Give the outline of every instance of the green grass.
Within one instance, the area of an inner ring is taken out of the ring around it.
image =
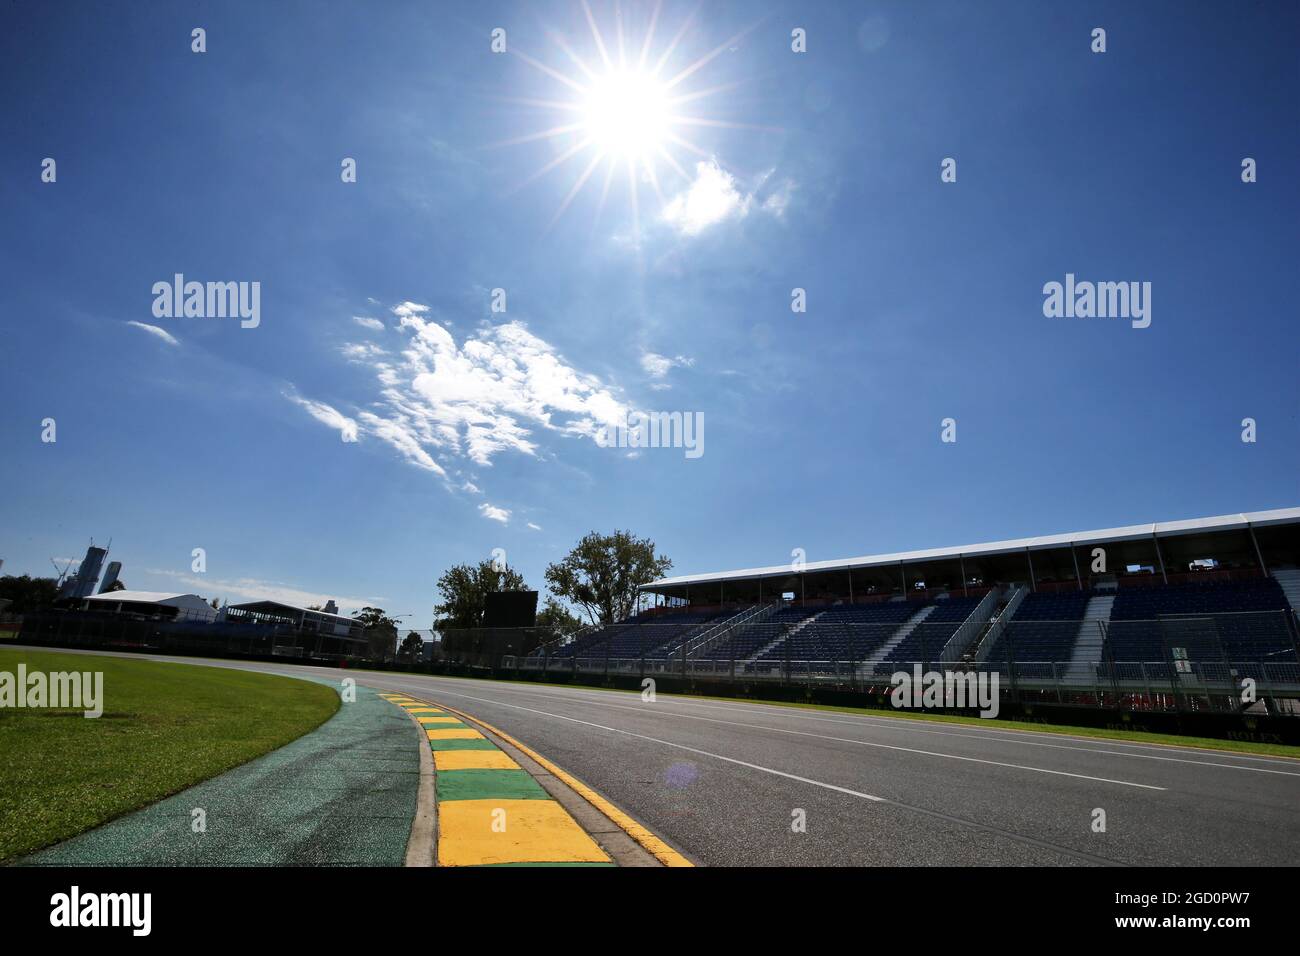
[[[103,671],[103,716],[85,719],[80,711],[0,708],[0,861],[6,861],[64,839],[170,795],[277,748],[316,728],[337,711],[340,697],[334,689],[321,684],[263,673],[101,656],[75,655],[0,648],[0,670],[16,675],[20,661],[31,671]]]
[[[886,719],[962,724],[990,729],[1085,737],[1134,743],[1145,743],[1300,759],[1300,747],[1292,745],[1230,740],[1122,729],[1041,723],[1031,718],[1018,720],[972,717],[963,715],[907,713],[884,708],[846,706],[815,703],[776,701],[745,697],[733,697],[687,694],[670,694],[659,692],[657,696],[687,700],[702,700],[847,713]],[[602,691],[621,694],[639,694],[639,691],[571,683],[458,676],[452,679],[480,680],[517,684],[538,688],[552,687]],[[1131,722],[1140,726],[1144,715],[1134,712]],[[1114,723],[1121,724],[1122,718],[1117,712]],[[405,676],[440,676],[409,673]]]

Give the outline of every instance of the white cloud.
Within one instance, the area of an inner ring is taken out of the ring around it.
[[[528,528],[535,531],[539,531],[543,530],[540,526],[532,522],[528,522],[527,525]]]
[[[353,321],[362,327],[378,331],[382,331],[385,327],[382,321],[375,318],[363,316],[353,316]]]
[[[307,411],[313,418],[329,427],[337,429],[345,440],[356,440],[358,430],[356,421],[344,415],[329,405],[303,398],[291,393],[286,393],[286,397]]]
[[[331,595],[297,588],[277,582],[249,578],[227,579],[214,578],[204,575],[192,575],[174,571],[148,568],[145,573],[167,578],[194,588],[195,592],[210,597],[232,596],[253,600],[270,600],[302,607],[313,604],[322,605],[333,597],[341,609],[350,608],[358,609],[364,606],[377,606],[383,602],[383,597],[355,597]]]
[[[152,325],[136,321],[129,321],[125,324],[139,328],[159,338],[166,343],[172,346],[179,346],[179,342],[175,337],[165,330],[157,326]]]
[[[500,508],[487,503],[481,503],[478,509],[480,513],[484,517],[504,524],[508,523],[511,512],[507,509]]]
[[[392,308],[391,311],[400,318],[404,319],[412,317],[420,316],[430,311],[429,306],[416,303],[409,301],[405,301]]]
[[[340,348],[340,352],[351,362],[363,362],[381,357],[388,354],[386,350],[371,343],[346,343]]]
[[[368,412],[361,412],[359,416],[369,432],[392,446],[411,464],[445,478],[447,473],[422,447],[420,437],[409,428],[406,422],[395,420],[387,420]]]
[[[662,378],[674,367],[690,367],[694,365],[694,359],[682,356],[671,358],[649,351],[644,351],[639,359],[643,370],[653,378]]]
[[[461,489],[470,494],[482,494],[481,489],[471,481],[466,480],[461,486]]]
[[[627,409],[610,385],[571,366],[550,344],[534,335],[520,322],[484,326],[460,345],[443,325],[421,317],[413,303],[402,303],[400,329],[409,335],[407,346],[392,358],[360,350],[348,351],[349,359],[369,365],[376,375],[379,397],[357,415],[361,431],[385,440],[413,464],[440,475],[447,474],[437,458],[466,457],[479,466],[490,466],[494,457],[504,451],[537,455],[536,429],[593,437],[603,425],[626,420]],[[339,428],[345,417],[328,405],[290,396],[318,420]]]
[[[749,213],[752,196],[742,196],[732,175],[721,168],[714,160],[697,162],[695,179],[687,189],[673,198],[664,208],[663,218],[685,235],[694,236],[710,226],[730,218],[742,219]]]
[[[663,218],[682,235],[695,236],[711,226],[729,219],[742,220],[755,208],[781,219],[790,203],[795,184],[788,178],[773,188],[759,201],[756,196],[764,191],[776,170],[770,169],[753,179],[749,186],[741,186],[735,177],[721,167],[715,160],[697,162],[695,179],[685,190],[672,198],[664,208]]]
[[[760,208],[782,220],[791,200],[794,186],[791,181],[787,180],[770,193],[762,202]]]

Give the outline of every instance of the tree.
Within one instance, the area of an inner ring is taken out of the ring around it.
[[[666,556],[656,554],[654,542],[647,538],[641,539],[625,531],[616,531],[611,535],[602,535],[593,531],[584,537],[564,559],[547,567],[545,576],[552,593],[583,607],[593,623],[607,624],[623,620],[631,614],[640,586],[663,576],[673,565]]]
[[[414,631],[410,631],[403,641],[399,651],[399,659],[412,663],[418,662],[422,659],[424,642],[420,635]]]
[[[540,628],[546,628],[559,635],[568,635],[579,629],[582,625],[581,619],[575,615],[565,606],[559,602],[552,596],[548,595],[545,604],[536,617],[536,625]]]
[[[398,622],[388,616],[383,609],[365,606],[352,617],[362,624],[367,641],[369,655],[372,659],[387,660],[396,653]]]
[[[18,613],[34,611],[53,605],[58,596],[58,584],[53,578],[34,578],[25,574],[20,576],[7,575],[0,578],[0,598],[12,601],[8,611]]]
[[[521,573],[495,561],[487,560],[475,565],[463,564],[452,567],[439,578],[437,586],[442,603],[435,605],[433,627],[437,630],[480,628],[482,624],[487,594],[499,591],[528,590]]]

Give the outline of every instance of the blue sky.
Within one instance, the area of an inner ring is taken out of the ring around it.
[[[799,547],[810,560],[1297,505],[1296,227],[1300,221],[1299,14],[1294,4],[706,3],[682,33],[650,88],[677,78],[670,122],[655,112],[654,144],[616,102],[614,128],[648,153],[631,190],[621,164],[604,191],[605,159],[565,205],[596,147],[535,175],[595,132],[581,93],[542,66],[590,88],[611,88],[581,3],[6,4],[0,12],[0,94],[6,130],[0,157],[0,302],[4,331],[0,552],[6,573],[38,572],[111,536],[128,586],[240,599],[266,595],[376,603],[427,628],[439,573],[502,548],[531,584],[586,531],[625,528],[653,537],[682,573],[782,563]],[[1135,330],[1127,320],[1045,318],[1042,286],[1070,272],[1093,281],[1150,281],[1152,326]],[[260,326],[244,330],[234,318],[155,318],[151,287],[178,272],[195,281],[260,281]],[[602,449],[591,437],[602,417],[631,409],[703,413],[706,451]],[[663,3],[646,63],[666,52],[694,5]],[[623,3],[626,61],[635,64],[654,4]],[[617,62],[615,7],[591,4],[608,53]],[[1258,183],[1241,183],[1242,158],[1258,161]],[[957,159],[957,182],[939,182],[943,158]],[[1107,52],[1090,52],[1090,31],[1107,29]],[[191,53],[192,28],[207,30],[207,53]],[[207,551],[207,574],[190,572],[194,547]],[[807,30],[807,53],[791,52],[792,28]],[[57,160],[57,182],[40,182],[43,158]],[[357,160],[357,183],[340,181],[344,157]],[[807,290],[807,313],[790,311],[794,287]],[[506,29],[507,54],[490,52],[495,27]],[[957,442],[939,441],[945,417],[957,420]],[[1258,441],[1240,441],[1244,417],[1257,420]],[[42,419],[56,419],[57,442],[41,442]],[[496,288],[506,290],[506,312],[490,311]]]

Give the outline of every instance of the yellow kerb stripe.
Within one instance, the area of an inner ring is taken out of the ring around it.
[[[465,866],[512,863],[610,862],[609,858],[556,801],[548,800],[485,799],[481,800],[439,801],[438,809],[438,861],[440,866]]]
[[[485,722],[443,705],[445,709],[468,720],[473,721],[517,748],[576,791],[600,810],[667,867],[690,867],[695,866],[689,860],[596,792],[531,749],[509,735]]]
[[[519,765],[508,755],[499,750],[458,750],[454,751],[438,751],[432,752],[436,771],[472,770],[477,769],[519,769]]]
[[[469,728],[460,728],[456,729],[434,729],[426,730],[427,738],[431,740],[472,739],[483,739],[483,735],[477,731]]]

